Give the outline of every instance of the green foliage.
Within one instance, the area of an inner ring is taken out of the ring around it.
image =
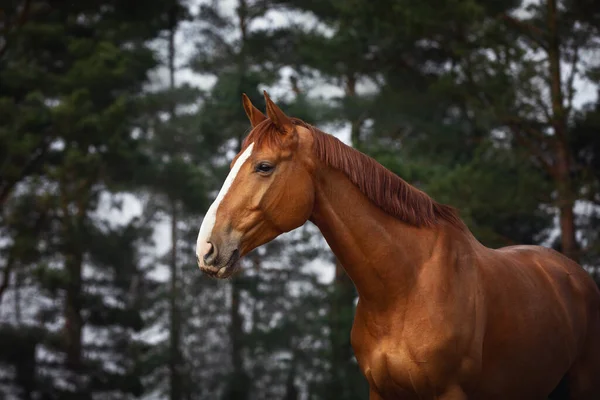
[[[18,2],[0,0],[0,345],[0,395],[22,398],[93,398],[248,399],[267,398],[354,399],[367,397],[366,382],[353,358],[349,340],[356,292],[339,267],[332,283],[324,283],[307,264],[331,270],[335,264],[315,228],[309,225],[277,239],[246,257],[239,275],[226,283],[207,279],[196,268],[195,241],[203,216],[226,175],[232,158],[250,127],[240,102],[244,92],[263,110],[262,89],[274,86],[275,100],[288,113],[331,131],[350,128],[350,143],[441,202],[455,206],[479,240],[491,247],[525,243],[563,245],[554,225],[558,203],[574,206],[579,259],[597,278],[600,259],[600,108],[594,96],[582,107],[575,99],[575,87],[598,87],[600,66],[590,55],[598,50],[600,10],[593,0],[560,0],[554,16],[545,2],[458,0],[447,1],[297,0],[236,0],[231,10],[218,1],[202,2],[121,0],[62,2],[37,0]],[[134,198],[142,214],[124,223],[106,215],[127,209]],[[181,81],[181,69],[211,82],[202,89]],[[558,60],[563,69],[559,83],[552,65]],[[566,173],[559,175],[557,165],[567,162]],[[566,162],[556,149],[566,149]]]
[[[122,230],[104,228],[102,219],[94,215],[105,191],[130,185],[143,159],[139,142],[132,134],[137,122],[139,92],[147,80],[148,71],[157,65],[154,55],[144,42],[156,35],[162,23],[156,16],[165,10],[160,2],[154,2],[145,20],[133,20],[127,8],[116,2],[99,7],[93,2],[45,5],[34,0],[14,14],[23,14],[22,25],[7,37],[0,62],[0,100],[3,116],[0,131],[3,166],[1,175],[2,229],[10,240],[2,250],[5,271],[16,270],[16,276],[27,276],[26,280],[15,285],[30,285],[36,295],[29,304],[33,309],[26,321],[52,333],[41,337],[37,343],[50,357],[46,359],[33,358],[34,376],[26,387],[17,378],[16,385],[31,395],[87,398],[93,392],[123,396],[141,391],[132,367],[137,361],[123,349],[135,342],[132,334],[143,326],[139,305],[134,306],[131,282],[139,278],[137,247],[146,235],[135,220]],[[15,311],[15,319],[21,325],[22,311]],[[68,360],[62,365],[55,365],[52,358]],[[27,289],[16,286],[14,296]],[[12,10],[13,5],[2,4],[2,9]],[[88,331],[97,338],[90,341]],[[5,279],[12,280],[9,272]]]

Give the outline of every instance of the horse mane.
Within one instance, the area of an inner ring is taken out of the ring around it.
[[[387,213],[408,224],[418,227],[430,227],[445,221],[461,229],[465,226],[458,213],[453,207],[436,202],[427,194],[411,185],[372,158],[345,144],[338,139],[297,118],[290,118],[294,124],[310,130],[313,135],[315,155],[326,165],[338,170],[345,174],[352,183],[377,206]],[[254,141],[256,147],[260,147],[264,144],[271,146],[281,146],[283,137],[268,118],[255,127],[246,138],[242,146],[244,148]]]

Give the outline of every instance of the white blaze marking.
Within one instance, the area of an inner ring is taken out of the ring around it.
[[[197,241],[197,255],[200,262],[205,254],[200,254],[200,252],[204,243],[208,242],[212,233],[212,230],[215,224],[218,207],[230,188],[243,164],[251,155],[254,143],[251,143],[235,162],[216,198],[208,210],[203,220],[199,233]]]

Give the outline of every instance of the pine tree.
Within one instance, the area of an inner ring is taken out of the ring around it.
[[[203,106],[200,129],[206,137],[214,138],[215,142],[221,146],[222,151],[233,150],[238,152],[245,133],[248,129],[248,122],[241,106],[241,93],[247,93],[254,97],[258,90],[258,84],[265,81],[265,74],[252,72],[251,50],[248,46],[249,24],[266,11],[262,3],[240,0],[236,3],[234,16],[227,16],[217,2],[201,7],[200,17],[202,22],[202,45],[198,47],[198,52],[194,66],[197,72],[213,74],[217,79]],[[228,364],[230,369],[221,398],[231,400],[249,398],[251,382],[246,366],[243,321],[241,310],[242,289],[245,281],[244,275],[233,277],[229,290],[229,299],[228,338],[230,351]],[[234,39],[227,36],[228,29],[234,29]]]
[[[121,227],[110,226],[103,216],[96,215],[100,206],[116,192],[130,186],[143,162],[138,139],[132,133],[136,123],[137,96],[155,62],[152,52],[146,45],[161,26],[164,13],[161,2],[130,3],[110,2],[99,8],[94,2],[48,5],[44,2],[26,1],[23,8],[29,10],[26,23],[19,25],[6,40],[0,65],[0,96],[3,107],[2,138],[8,161],[17,168],[2,171],[3,197],[3,233],[15,233],[7,249],[9,265],[19,266],[15,297],[24,289],[32,296],[21,320],[38,334],[29,335],[28,354],[23,361],[5,360],[17,367],[16,377],[24,398],[36,393],[49,398],[90,398],[94,395],[122,398],[141,393],[137,364],[139,348],[133,334],[141,328],[140,307],[135,283],[143,279],[138,270],[140,260],[136,249],[146,232],[136,219]],[[10,223],[19,215],[34,222],[39,231],[27,231],[27,225]],[[22,257],[28,247],[33,257]],[[27,374],[21,367],[27,365]]]
[[[194,391],[193,380],[183,353],[183,341],[186,285],[190,261],[182,251],[182,237],[190,227],[182,227],[182,223],[206,206],[205,183],[206,174],[203,169],[208,165],[201,161],[209,156],[211,150],[203,147],[203,139],[195,127],[196,116],[193,110],[200,97],[200,91],[187,84],[179,84],[176,79],[182,63],[179,45],[176,40],[182,24],[191,18],[187,5],[178,1],[172,1],[168,9],[167,28],[163,33],[164,40],[158,41],[164,57],[163,69],[167,77],[164,83],[157,82],[158,89],[147,93],[144,100],[145,116],[143,131],[148,138],[148,155],[153,159],[153,166],[147,170],[144,179],[145,188],[151,195],[151,199],[146,205],[147,212],[153,215],[156,223],[165,218],[169,220],[170,247],[168,254],[160,255],[157,261],[157,269],[167,266],[169,273],[169,285],[157,285],[151,295],[153,300],[149,320],[151,328],[162,327],[169,332],[167,340],[155,344],[147,356],[148,370],[148,391],[159,393],[172,399],[189,398]]]
[[[597,98],[584,106],[575,115],[573,126],[570,132],[575,164],[579,166],[577,175],[582,194],[579,201],[585,208],[585,213],[578,218],[578,227],[582,233],[582,257],[581,261],[590,271],[596,281],[600,286],[600,238],[597,227],[600,221],[600,137],[597,133],[600,126],[600,106]]]
[[[579,167],[575,162],[570,136],[571,123],[575,108],[574,100],[576,79],[585,79],[587,67],[580,62],[584,50],[596,48],[597,26],[590,22],[589,15],[580,13],[584,2],[565,2],[554,0],[529,3],[523,16],[517,16],[510,12],[503,13],[500,19],[487,30],[482,30],[479,40],[487,45],[493,56],[487,57],[471,52],[464,58],[459,70],[464,79],[463,87],[469,90],[471,104],[481,109],[486,108],[486,116],[494,118],[497,124],[506,130],[515,146],[527,150],[534,164],[552,183],[552,191],[557,196],[554,205],[558,211],[560,233],[560,250],[568,256],[576,260],[580,259],[579,245],[576,239],[577,224],[574,208],[579,195],[577,172]],[[535,58],[531,57],[535,53],[540,55]]]

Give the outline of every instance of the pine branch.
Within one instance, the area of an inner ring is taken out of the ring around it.
[[[533,126],[531,121],[521,117],[511,116],[503,116],[501,119],[502,122],[510,126],[514,126],[518,127],[520,131],[525,133],[530,136],[537,141],[550,146],[552,140],[551,136],[546,135],[540,130]]]
[[[528,150],[540,163],[549,175],[555,176],[555,168],[551,161],[549,161],[546,154],[540,145],[540,141],[548,145],[551,145],[551,138],[544,135],[539,131],[526,124],[523,124],[523,121],[517,118],[505,118],[504,122],[512,131],[517,142]],[[532,138],[538,138],[538,141],[532,140]]]
[[[542,38],[546,37],[546,32],[532,24],[523,21],[515,18],[507,14],[501,14],[500,19],[505,21],[511,26],[516,28],[526,35],[527,37],[546,51],[548,47]]]
[[[25,0],[23,7],[17,19],[17,22],[15,27],[15,31],[19,30],[27,21],[28,19],[31,6],[31,0]],[[10,30],[10,25],[5,28],[5,38],[4,42],[0,48],[0,60],[5,53],[8,47],[8,39],[6,39]]]
[[[543,101],[541,96],[534,96],[534,100],[537,106],[541,110],[544,115],[544,116],[549,123],[552,121],[552,115],[551,117],[550,111],[547,106]]]
[[[2,209],[10,194],[15,185],[22,179],[33,173],[36,169],[42,162],[47,154],[50,146],[50,141],[46,140],[42,145],[39,150],[37,154],[33,155],[32,157],[23,168],[19,174],[17,178],[0,184],[0,210]]]

